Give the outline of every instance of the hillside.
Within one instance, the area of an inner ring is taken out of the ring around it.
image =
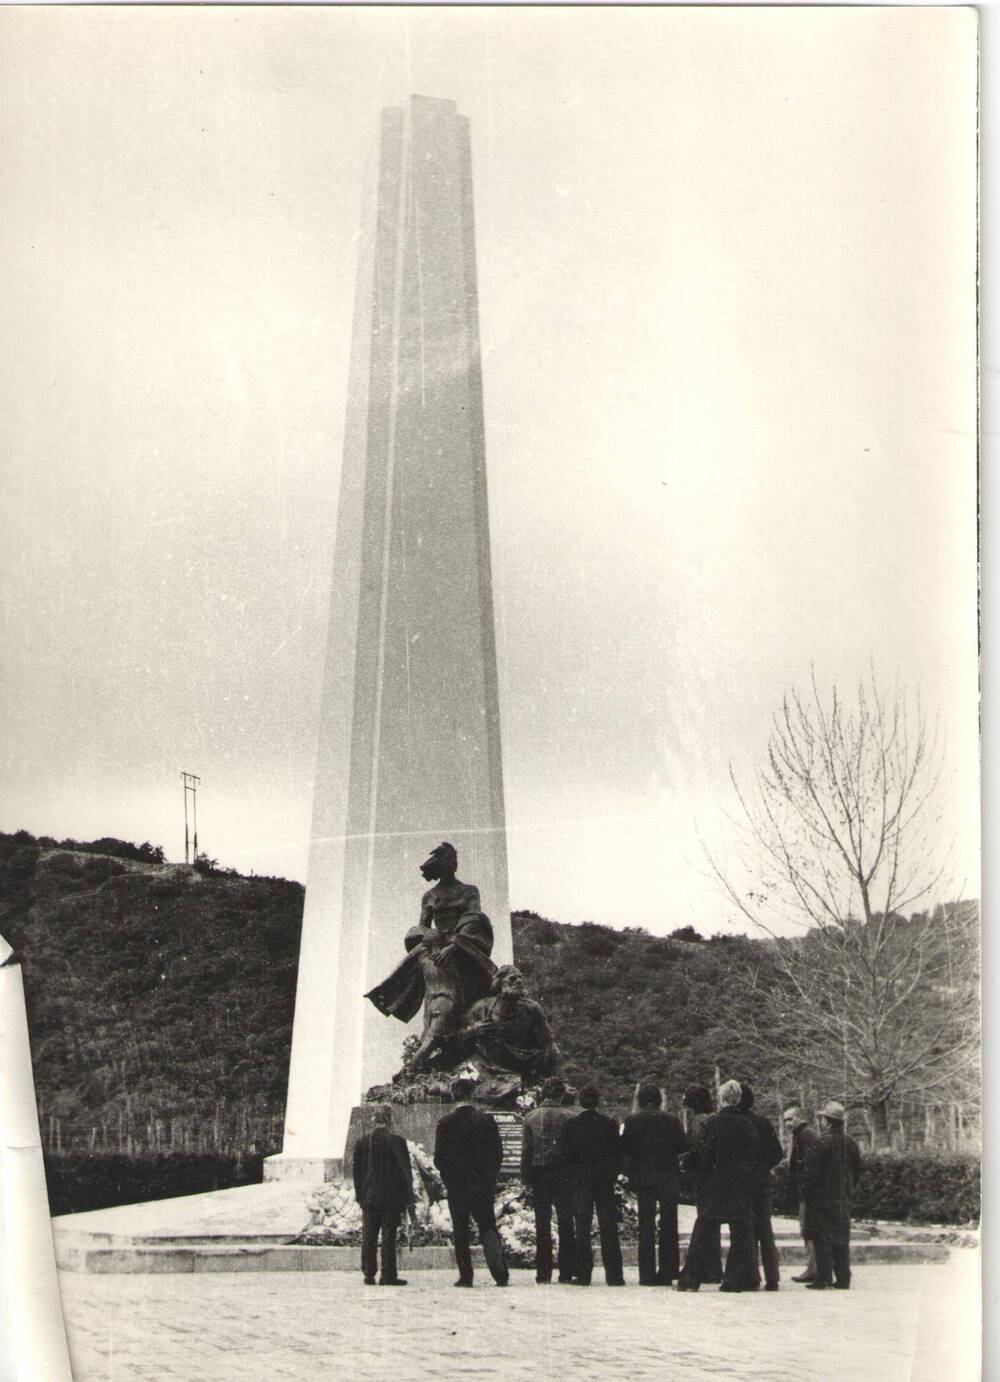
[[[201,1145],[276,1136],[283,1105],[291,1031],[303,891],[299,884],[280,879],[201,873],[187,866],[150,863],[25,839],[0,835],[0,930],[22,955],[42,1135],[77,1145]]]
[[[280,1144],[304,892],[300,884],[283,879],[246,877],[201,862],[198,868],[166,864],[159,848],[110,840],[59,843],[20,833],[0,836],[0,930],[22,957],[43,1139],[53,1148],[273,1150]],[[607,1107],[625,1112],[638,1079],[653,1075],[677,1101],[687,1084],[735,1074],[752,1078],[761,1104],[773,1114],[783,1098],[829,1096],[793,1081],[807,1078],[773,1042],[751,1046],[741,975],[751,968],[764,989],[778,987],[772,943],[722,936],[704,940],[687,926],[668,938],[592,924],[570,926],[522,911],[513,915],[515,957],[547,1014],[571,1082],[593,1081],[602,1089]],[[906,1115],[907,1127],[917,1127],[926,1114],[916,1109]],[[972,940],[979,934],[974,903],[968,913]],[[921,1001],[934,1003],[931,987]]]

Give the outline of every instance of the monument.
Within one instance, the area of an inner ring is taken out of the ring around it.
[[[433,841],[447,841],[459,851],[492,924],[491,967],[512,959],[487,492],[469,128],[452,101],[413,96],[403,109],[385,109],[370,176],[357,290],[313,815],[283,1150],[267,1164],[266,1175],[315,1174],[315,1161],[342,1157],[351,1111],[369,1087],[389,1079],[401,1066],[406,1027],[385,1017],[365,996],[398,962],[402,936],[413,920],[417,868]]]
[[[458,1073],[477,1079],[477,1099],[499,1106],[511,1105],[540,1078],[556,1071],[560,1057],[541,1006],[528,996],[521,972],[513,965],[496,966],[490,958],[494,937],[490,920],[482,911],[478,889],[457,879],[457,853],[449,841],[441,843],[420,867],[424,878],[435,883],[422,897],[419,923],[405,932],[406,955],[387,978],[365,995],[381,1013],[405,1021],[412,1018],[423,1001],[424,1028],[390,1084],[371,1087],[365,1098],[412,1104],[429,1097],[432,1102],[450,1098],[450,1082]]]

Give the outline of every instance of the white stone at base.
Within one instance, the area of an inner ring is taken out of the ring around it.
[[[302,1157],[287,1155],[282,1153],[266,1157],[263,1162],[263,1182],[285,1181],[306,1182],[312,1185],[337,1179],[343,1174],[343,1159],[338,1157]]]

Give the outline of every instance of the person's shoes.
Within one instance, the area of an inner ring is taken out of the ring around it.
[[[815,1274],[804,1272],[804,1273],[791,1277],[792,1282],[798,1283],[807,1284],[816,1280]]]
[[[577,1278],[571,1283],[578,1286],[589,1287],[591,1283],[590,1279],[585,1279]]]
[[[551,1277],[545,1276],[536,1276],[536,1284],[551,1284]]]
[[[832,1288],[832,1283],[828,1283],[817,1280],[813,1280],[806,1283],[806,1289],[810,1289],[819,1290]]]
[[[850,1290],[850,1283],[845,1283],[835,1282],[833,1288],[835,1289],[846,1290]]]
[[[573,1276],[559,1276],[557,1280],[557,1284],[575,1284]]]
[[[771,1282],[765,1284],[764,1289],[766,1291],[775,1292],[779,1290],[779,1282]]]
[[[496,1281],[495,1284],[498,1287],[509,1287],[509,1278],[506,1277]]]
[[[673,1284],[674,1278],[669,1276],[657,1276],[652,1284],[665,1287],[669,1287]]]
[[[741,1293],[745,1288],[744,1288],[724,1282],[719,1287],[720,1292],[737,1293]]]
[[[680,1292],[697,1292],[700,1288],[701,1282],[691,1282],[679,1279],[676,1284],[676,1290]]]
[[[376,1285],[376,1278],[373,1276],[365,1276],[363,1280],[365,1285]]]
[[[408,1284],[407,1279],[396,1278],[385,1280],[380,1280],[378,1284],[382,1286],[388,1286],[392,1287],[405,1286]]]
[[[626,1283],[625,1283],[624,1279],[616,1279],[614,1280],[606,1281],[606,1285],[610,1287],[624,1287]]]
[[[454,1287],[471,1288],[473,1287],[473,1281],[460,1278],[453,1283]]]

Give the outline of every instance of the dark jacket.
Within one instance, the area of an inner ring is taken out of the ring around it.
[[[683,1201],[701,1207],[703,1200],[704,1177],[701,1171],[699,1152],[703,1133],[706,1125],[714,1115],[707,1113],[695,1113],[689,1111],[687,1134],[691,1150],[681,1156],[681,1173],[680,1191]]]
[[[577,1115],[573,1109],[562,1105],[553,1100],[546,1100],[527,1115],[522,1128],[521,1161],[522,1180],[529,1181],[537,1170],[556,1170],[563,1165],[562,1133],[566,1123]]]
[[[827,1239],[839,1244],[849,1242],[851,1214],[854,1191],[861,1169],[861,1154],[856,1142],[840,1127],[830,1127],[816,1139],[806,1162],[803,1183],[805,1212],[804,1221],[804,1234],[807,1239]]]
[[[568,1120],[563,1128],[561,1146],[564,1163],[576,1176],[595,1181],[615,1180],[621,1165],[619,1129],[616,1121],[594,1109],[587,1109]]]
[[[818,1134],[810,1127],[804,1124],[794,1132],[789,1157],[789,1192],[794,1200],[801,1201],[803,1194],[804,1175],[806,1163],[812,1150],[818,1141]]]
[[[435,1165],[442,1177],[449,1195],[493,1196],[502,1160],[502,1146],[498,1126],[492,1115],[470,1104],[461,1105],[443,1117],[437,1125],[434,1158]]]
[[[353,1176],[355,1195],[358,1202],[363,1208],[377,1208],[401,1211],[414,1202],[411,1165],[408,1150],[404,1139],[381,1128],[377,1128],[357,1139],[353,1155]]]
[[[688,1139],[678,1118],[660,1109],[644,1109],[630,1115],[625,1120],[621,1138],[621,1152],[624,1172],[633,1188],[667,1187],[677,1194],[679,1182],[678,1157],[689,1149]]]
[[[755,1187],[757,1191],[768,1189],[771,1184],[771,1170],[784,1159],[784,1153],[773,1124],[763,1115],[750,1110],[743,1114],[753,1126],[757,1134],[759,1147],[756,1168]]]
[[[754,1190],[760,1153],[758,1135],[751,1122],[735,1108],[726,1107],[705,1121],[698,1147],[698,1163],[701,1176],[698,1211],[707,1218],[725,1222],[750,1218],[752,1214],[751,1196]]]

